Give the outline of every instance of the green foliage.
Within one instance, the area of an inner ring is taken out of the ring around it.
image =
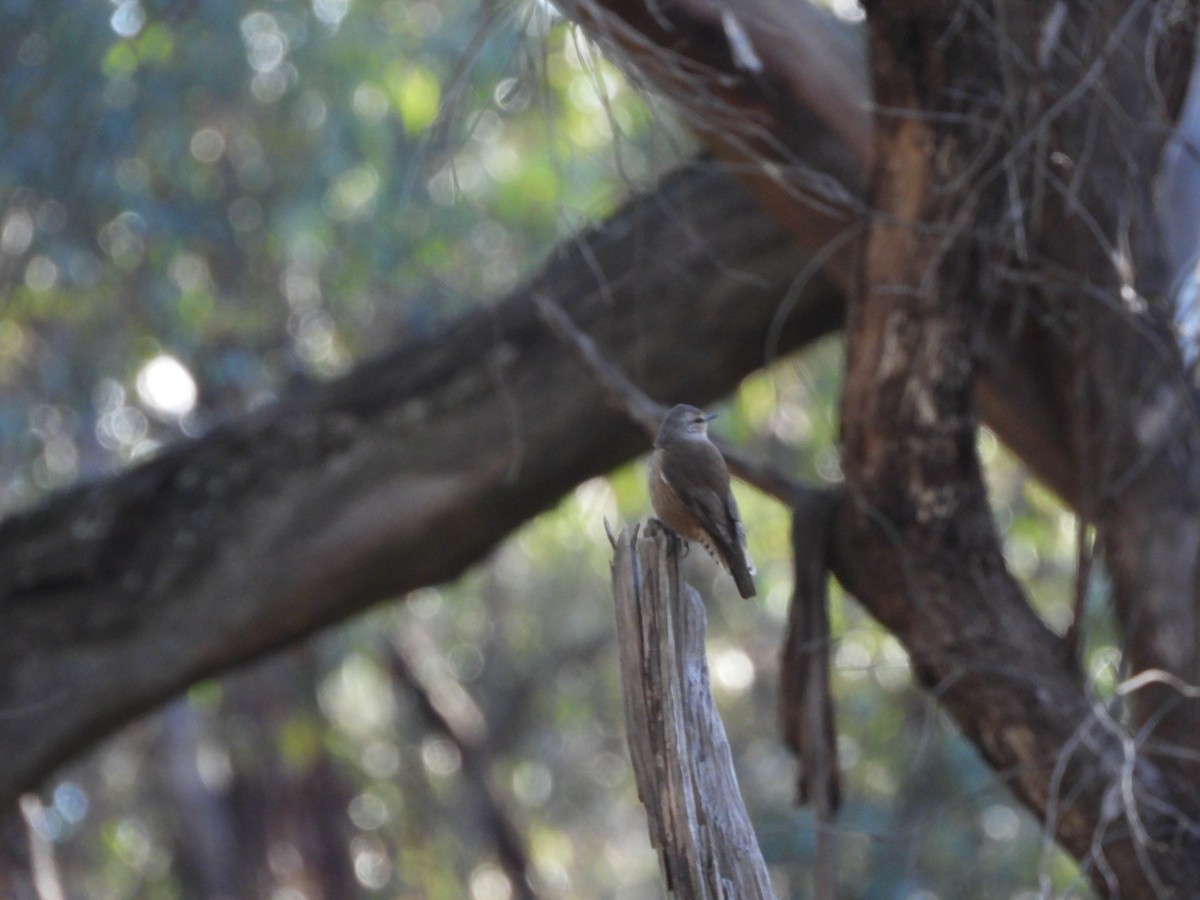
[[[103,413],[91,397],[111,380],[127,394],[116,409],[139,408],[133,382],[142,365],[163,352],[185,362],[204,400],[183,425],[186,431],[269,398],[290,382],[335,374],[352,360],[406,337],[429,335],[460,312],[514,285],[563,233],[563,209],[599,214],[634,180],[653,175],[655,153],[641,144],[649,122],[636,95],[604,64],[596,82],[580,52],[581,40],[542,6],[518,6],[483,24],[473,3],[295,0],[101,4],[76,0],[52,4],[9,1],[2,10],[4,113],[0,123],[0,381],[0,460],[13,478],[0,509],[25,503],[30,495],[148,451],[172,433],[154,421],[116,438],[99,435]],[[42,399],[71,419],[55,436],[74,447],[74,458],[38,464],[36,442],[17,452],[25,410]],[[620,177],[592,153],[609,117],[620,123],[627,154]]]

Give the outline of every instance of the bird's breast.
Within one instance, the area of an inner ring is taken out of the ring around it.
[[[708,540],[707,536],[701,524],[684,505],[675,491],[664,476],[661,457],[663,450],[657,450],[652,454],[649,476],[649,492],[656,517],[679,535],[689,540],[702,542]]]

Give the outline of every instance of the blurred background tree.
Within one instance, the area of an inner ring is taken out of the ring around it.
[[[0,18],[0,514],[27,509],[52,490],[107,473],[393,344],[426,334],[519,282],[555,244],[695,151],[685,132],[544,4],[408,0],[121,0],[3,0]],[[97,747],[22,805],[31,828],[52,852],[67,897],[347,897],[657,897],[663,894],[624,754],[602,521],[643,517],[649,510],[637,466],[585,484],[456,583],[428,589],[221,680],[207,683]],[[1088,892],[1072,867],[911,680],[901,646],[839,594],[834,601],[835,683],[847,784],[838,877],[849,897],[1009,897]],[[688,571],[710,599],[710,658],[746,793],[780,896],[806,896],[814,822],[791,804],[792,763],[775,733],[776,660],[789,590],[785,514],[769,500],[740,493],[760,570],[760,603],[743,605],[700,559]],[[810,480],[838,480],[834,414],[840,359],[832,344],[746,382],[718,429]],[[1011,562],[1053,624],[1066,625],[1074,559],[1075,521],[983,435],[982,445]],[[1112,686],[1118,652],[1102,638],[1090,643],[1088,664],[1099,687]]]

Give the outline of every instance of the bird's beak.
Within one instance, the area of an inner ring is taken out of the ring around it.
[[[719,413],[711,413],[704,416],[705,421],[710,421],[718,417]]]

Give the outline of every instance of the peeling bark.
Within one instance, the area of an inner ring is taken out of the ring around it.
[[[1151,724],[1157,757],[1130,753],[1130,737],[1090,700],[1066,649],[1033,613],[1003,564],[973,450],[976,410],[1044,481],[1100,528],[1135,671],[1161,667],[1192,684],[1197,676],[1196,473],[1199,467],[1194,394],[1186,382],[1170,329],[1151,192],[1161,148],[1182,103],[1197,25],[1195,8],[1141,4],[878,2],[868,6],[876,110],[875,143],[862,305],[850,316],[848,382],[844,404],[848,485],[834,557],[839,577],[910,647],[918,671],[997,769],[1018,771],[1016,791],[1109,891],[1106,866],[1116,858],[1134,896],[1154,890],[1161,871],[1176,886],[1195,882],[1186,858],[1149,852],[1136,828],[1143,800],[1167,811],[1153,829],[1194,848],[1194,776],[1186,759],[1200,747],[1193,705],[1165,682],[1148,682],[1133,707],[1134,723]],[[798,155],[786,123],[818,120],[834,134],[849,134],[784,71],[748,71],[732,36],[713,31],[713,12],[699,2],[674,5],[667,21],[626,0],[608,0],[603,9],[647,40],[622,39],[636,69],[679,103],[678,74],[698,65],[747,116],[725,115],[734,135],[700,133],[743,172],[751,190],[809,247],[813,222],[855,216],[853,204],[832,212],[779,176]],[[803,13],[779,18],[770,0],[729,5],[754,47],[801,46],[813,22]],[[857,287],[854,242],[831,253],[825,271],[849,292]],[[1112,793],[1136,767],[1148,793],[1113,813]],[[1008,675],[1001,680],[967,677],[961,670],[968,660]],[[1060,789],[1067,777],[1083,799],[1063,814]],[[1135,833],[1105,846],[1119,819]],[[755,141],[764,122],[778,142]],[[799,53],[775,65],[804,67]],[[1129,295],[1146,304],[1146,311],[1127,309]]]
[[[1083,461],[1104,454],[1079,493],[1084,515],[1100,515],[1109,540],[1119,548],[1136,528],[1139,485],[1115,491],[1116,474],[1144,464],[1148,448],[1130,435],[1148,387],[1170,385],[1173,355],[1161,315],[1136,317],[1105,303],[1118,295],[1096,259],[1106,227],[1115,248],[1118,226],[1150,228],[1153,222],[1128,219],[1149,192],[1133,183],[1124,154],[1154,155],[1145,145],[1096,148],[1079,178],[1091,234],[1085,234],[1065,195],[1047,186],[1038,212],[1055,224],[1041,230],[1012,199],[1014,178],[1024,192],[1040,176],[1036,152],[1017,152],[1027,114],[1052,147],[1062,146],[1053,121],[1066,85],[1028,84],[1016,70],[1033,59],[1019,38],[1035,19],[1013,4],[1002,21],[985,8],[938,4],[872,3],[868,8],[877,115],[877,154],[869,194],[874,216],[864,257],[863,290],[851,305],[847,327],[847,374],[842,407],[846,490],[834,539],[836,573],[907,646],[918,674],[998,771],[1009,772],[1014,791],[1051,826],[1103,894],[1155,898],[1200,880],[1200,833],[1189,780],[1160,758],[1155,762],[1087,693],[1067,647],[1036,616],[1004,562],[975,451],[976,417],[972,394],[983,308],[1004,306],[1014,294],[1058,317],[1052,330],[1060,369],[1077,387],[1067,424],[1078,424],[1076,452]],[[1154,585],[1189,578],[1196,555],[1188,533],[1169,529],[1145,535],[1136,561],[1108,555],[1119,592],[1144,615],[1190,616],[1196,600],[1188,590],[1155,607]],[[1114,23],[1089,13],[1067,23],[1072,39],[1113,33]],[[1071,260],[1074,279],[1047,293],[1040,276],[1055,258]],[[1133,638],[1130,654],[1136,664],[1183,664]],[[1156,358],[1123,358],[1157,331],[1167,345]],[[1033,112],[1011,108],[1016,96],[1040,86],[1044,93]],[[1118,177],[1128,196],[1107,205],[1097,196]],[[1137,587],[1120,583],[1130,562],[1146,577]],[[1172,730],[1180,749],[1194,746],[1196,734]],[[1157,259],[1143,246],[1149,292]],[[1193,425],[1185,419],[1178,429],[1161,429],[1184,440]],[[1155,535],[1182,549],[1175,555],[1153,543]],[[1079,133],[1073,110],[1056,114]],[[1200,461],[1193,452],[1180,460],[1190,472]],[[1157,710],[1165,729],[1176,710]],[[1129,23],[1131,46],[1146,38],[1139,32]],[[1178,642],[1195,647],[1193,629]],[[1175,500],[1189,505],[1189,485]]]

